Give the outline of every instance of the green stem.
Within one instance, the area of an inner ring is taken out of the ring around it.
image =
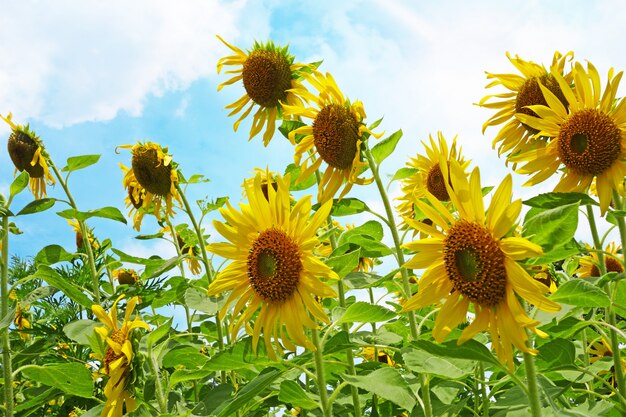
[[[3,379],[6,416],[13,417],[14,413],[13,406],[13,389],[12,366],[11,351],[8,326],[2,330]],[[0,317],[5,318],[8,313],[9,294],[8,289],[8,260],[9,262],[8,249],[9,221],[8,216],[2,216],[2,230],[4,234],[2,240],[2,256],[0,290],[1,303],[0,310]]]
[[[312,334],[312,340],[316,348],[314,354],[316,369],[316,376],[318,387],[322,411],[324,417],[332,417],[332,406],[329,402],[327,389],[325,380],[322,345],[320,343],[319,334],[317,329],[313,329]]]
[[[149,345],[148,350],[149,363],[155,376],[155,392],[161,413],[163,414],[167,413],[167,403],[163,393],[163,389],[159,374],[159,367],[153,354],[150,346]]]
[[[83,239],[83,245],[87,253],[89,267],[91,273],[94,296],[94,302],[99,305],[100,301],[100,284],[94,256],[91,244],[89,240],[89,232],[84,220],[76,219],[78,221]],[[48,162],[68,198],[70,205],[74,210],[79,211],[76,203],[72,196],[67,184],[58,170],[55,164],[50,160]]]
[[[180,257],[183,255],[180,246],[178,242],[178,236],[175,229],[173,224],[169,218],[170,217],[166,217],[165,219],[168,226],[171,232],[172,242],[176,250],[177,256]],[[192,331],[192,318],[190,314],[189,308],[184,304],[183,305],[185,312],[188,329],[188,333]],[[181,261],[178,265],[181,276],[186,279],[185,271]]]
[[[541,404],[539,396],[539,390],[537,380],[537,375],[533,355],[525,351],[523,354],[527,381],[529,401],[531,409],[531,415],[534,417],[541,417]]]
[[[487,381],[485,375],[483,363],[479,361],[478,364],[478,372],[480,376],[481,382],[480,380],[481,388],[482,404],[482,408],[483,416],[485,417],[489,416],[489,412],[490,402],[489,397],[487,391]]]
[[[401,272],[403,290],[405,299],[408,299],[411,295],[408,272],[404,267],[405,261],[397,228],[392,207],[385,187],[380,176],[378,164],[376,162],[366,141],[363,144],[363,149],[370,168],[384,205],[387,217],[387,223],[391,232],[395,249],[396,259]],[[428,376],[423,374],[420,374],[425,417],[432,417],[432,412]],[[409,311],[408,315],[412,339],[417,339],[419,335],[416,319],[414,311]]]

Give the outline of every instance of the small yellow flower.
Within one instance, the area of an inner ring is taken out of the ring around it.
[[[46,184],[54,186],[55,180],[51,174],[46,160],[48,156],[41,140],[35,133],[30,130],[29,125],[24,126],[15,124],[12,120],[12,115],[10,112],[7,117],[0,116],[11,128],[12,132],[8,141],[8,152],[16,171],[27,171],[30,177],[29,186],[30,189],[36,199],[41,199],[47,197]]]
[[[33,328],[30,321],[27,317],[31,315],[28,311],[30,307],[28,306],[23,306],[18,302],[16,306],[16,310],[15,315],[14,324],[18,330],[28,329]],[[30,340],[31,336],[29,333],[19,331],[20,339],[26,341]]]

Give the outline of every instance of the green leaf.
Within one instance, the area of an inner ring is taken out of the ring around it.
[[[314,173],[310,174],[308,178],[304,178],[300,179],[300,167],[294,164],[289,164],[285,171],[285,175],[291,174],[290,181],[290,191],[299,191],[307,189],[314,185],[316,182],[316,178]]]
[[[387,256],[393,253],[391,249],[381,242],[380,241],[365,235],[354,235],[348,238],[349,243],[357,245],[361,248],[361,256],[375,258]]]
[[[399,140],[400,140],[403,134],[402,130],[398,130],[392,134],[388,137],[382,140],[373,147],[371,151],[372,155],[377,163],[378,164],[385,160],[395,149]]]
[[[20,305],[31,305],[36,301],[40,299],[45,298],[54,294],[58,291],[56,288],[48,286],[43,286],[36,288],[20,300]]]
[[[68,394],[86,398],[92,398],[94,389],[92,377],[90,371],[81,364],[77,363],[64,363],[66,364],[48,365],[44,366],[30,365],[22,369],[22,373],[28,378],[48,386],[58,388]]]
[[[77,303],[89,309],[94,303],[84,294],[82,289],[69,280],[63,277],[53,269],[45,265],[40,265],[37,270],[31,277],[46,281],[50,285],[60,290],[71,299]]]
[[[143,235],[139,235],[135,236],[135,239],[140,240],[149,240],[161,238],[164,236],[164,233],[155,233],[157,234]]]
[[[270,386],[282,373],[282,372],[275,368],[270,367],[265,369],[255,378],[238,391],[234,398],[217,409],[217,417],[231,416],[235,411],[240,409]]]
[[[372,273],[360,272],[349,272],[343,279],[344,285],[351,289],[360,289],[376,287],[381,281],[386,279],[378,275]]]
[[[608,307],[610,303],[610,300],[607,294],[599,288],[583,279],[573,279],[560,285],[558,289],[550,298],[551,301],[583,307]]]
[[[80,156],[69,157],[67,160],[67,166],[61,169],[64,172],[70,172],[82,169],[90,166],[98,162],[100,158],[100,155],[84,155]]]
[[[540,256],[536,258],[531,259],[528,263],[528,265],[546,265],[550,263],[559,261],[570,257],[588,251],[583,247],[579,247],[575,239],[571,239],[569,242]]]
[[[171,327],[172,322],[174,317],[170,317],[166,322],[149,333],[147,337],[147,343],[149,347],[151,347],[166,335],[167,335]]]
[[[353,376],[349,375],[342,375],[346,382],[357,387],[379,396],[396,404],[410,412],[417,403],[411,389],[398,370],[394,368],[385,367],[374,371],[367,375],[363,376],[357,375]]]
[[[18,212],[16,216],[22,215],[33,214],[45,211],[49,209],[55,205],[56,199],[52,198],[45,198],[43,199],[35,200],[29,203]]]
[[[180,346],[169,351],[163,358],[163,366],[169,368],[175,368],[182,366],[188,369],[196,369],[202,367],[209,359],[208,357],[199,352],[198,348],[191,346]]]
[[[109,219],[121,222],[122,223],[127,224],[127,220],[118,208],[109,206],[110,207],[105,207],[87,211],[88,212],[83,212],[72,209],[68,209],[56,213],[61,217],[68,219],[86,220],[92,217],[96,217]]]
[[[355,346],[351,342],[348,333],[344,331],[340,331],[331,337],[325,344],[323,349],[325,355],[331,354],[337,352],[348,349],[353,349]]]
[[[339,323],[364,322],[378,322],[387,321],[398,316],[395,312],[381,306],[375,305],[365,302],[356,302],[348,307],[344,314],[339,321]]]
[[[369,211],[369,207],[362,201],[356,198],[345,198],[341,200],[334,199],[333,206],[331,210],[331,215],[338,217],[361,213],[365,211]],[[316,211],[318,207],[319,209],[319,204],[317,204],[313,207]]]
[[[305,123],[302,122],[297,120],[283,120],[281,125],[277,128],[285,138],[289,139],[289,133],[294,130],[300,127],[305,126]]]
[[[361,235],[365,236],[370,237],[376,240],[382,240],[384,235],[383,228],[379,221],[371,220],[364,223],[363,225],[349,229],[342,233],[339,239],[338,244],[339,246],[347,242],[350,242],[350,238],[356,236]]]
[[[551,192],[549,193],[543,193],[524,201],[523,204],[532,207],[547,209],[551,209],[573,204],[578,203],[578,205],[597,205],[599,204],[585,193],[569,192]]]
[[[0,331],[1,331],[8,327],[12,324],[15,317],[15,307],[11,307],[13,308],[10,308],[6,315],[4,317],[0,318]]]
[[[485,346],[477,341],[472,339],[458,346],[456,341],[449,341],[442,344],[439,344],[425,340],[420,340],[412,342],[413,345],[429,353],[442,357],[446,357],[462,359],[477,360],[492,364],[502,368],[500,363]]]
[[[96,322],[92,320],[81,319],[83,320],[77,320],[69,323],[64,326],[63,331],[67,337],[76,342],[82,345],[89,346],[90,344],[90,339],[96,327],[101,326],[101,323]]]
[[[541,246],[546,253],[551,251],[567,243],[573,238],[577,228],[578,222],[578,212],[579,202],[573,203],[542,211],[529,219],[524,223],[523,236],[532,242]]]
[[[548,365],[548,369],[554,367],[566,365],[573,365],[576,358],[576,349],[574,344],[568,340],[560,338],[556,338],[540,346],[539,349],[538,359],[545,361]]]
[[[66,251],[62,246],[54,244],[55,245],[49,245],[40,250],[38,254],[34,257],[34,262],[36,266],[41,265],[51,265],[60,262],[70,261],[73,259],[73,255]]]
[[[398,170],[391,179],[390,183],[394,181],[404,179],[416,174],[420,171],[416,168],[404,167]]]
[[[220,307],[217,302],[215,297],[211,297],[207,295],[207,290],[201,290],[195,287],[191,287],[186,290],[185,295],[185,303],[189,308],[197,310],[211,315],[216,315]]]
[[[314,409],[319,407],[319,399],[315,398],[313,394],[307,393],[297,382],[290,380],[286,380],[281,383],[278,398],[281,401],[285,403],[290,404],[295,407],[299,407],[303,409]]]
[[[15,178],[10,186],[10,196],[13,197],[17,195],[23,191],[27,187],[29,183],[29,175],[27,171],[23,171]]]
[[[402,356],[407,367],[414,372],[430,374],[446,379],[459,379],[464,377],[473,373],[474,369],[474,361],[454,358],[446,358],[435,356],[421,349],[414,349],[402,354]]]
[[[358,265],[360,257],[360,250],[356,250],[342,255],[334,256],[326,260],[326,264],[335,271],[338,275],[341,280],[344,277],[350,272],[354,270]]]

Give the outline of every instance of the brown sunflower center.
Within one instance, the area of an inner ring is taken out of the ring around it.
[[[287,95],[287,90],[291,88],[291,74],[290,65],[286,57],[276,51],[270,51],[258,49],[250,53],[243,65],[243,84],[248,96],[256,103],[261,106],[269,108],[276,107],[280,100],[284,100]]]
[[[8,142],[8,152],[12,161],[17,169],[20,171],[26,170],[31,178],[40,178],[44,176],[43,168],[38,164],[32,166],[31,162],[39,146],[29,135],[19,130],[14,130],[10,136]]]
[[[607,273],[610,272],[622,273],[624,270],[623,266],[620,261],[615,258],[611,256],[607,256],[605,255],[604,259]],[[591,276],[597,277],[601,275],[599,270],[596,265],[592,265]]]
[[[109,374],[109,367],[111,363],[125,355],[123,353],[117,354],[115,352],[111,347],[108,347],[103,361],[104,363],[104,368],[106,373]],[[110,337],[113,341],[119,344],[123,344],[125,340],[123,332],[120,330],[114,330]]]
[[[139,188],[138,190],[135,186],[129,185],[127,190],[129,199],[134,208],[137,209],[141,208],[143,206],[144,198],[143,194]]]
[[[485,227],[462,219],[450,229],[444,241],[444,263],[447,274],[453,284],[453,291],[459,291],[470,300],[483,306],[493,306],[501,302],[505,296],[505,289],[507,278],[504,262],[504,255],[499,244]]]
[[[429,192],[435,196],[438,200],[443,201],[449,201],[449,195],[447,190],[445,184],[444,178],[439,164],[437,164],[432,167],[428,173],[427,178],[427,188]]]
[[[256,294],[266,301],[280,303],[285,301],[296,291],[303,268],[298,245],[284,232],[274,227],[261,232],[254,242],[249,252],[247,260],[247,269],[249,280]]]
[[[172,184],[171,175],[171,164],[166,166],[159,157],[156,149],[141,147],[133,151],[132,164],[132,168],[135,176],[140,185],[152,194],[159,196],[169,196]],[[131,196],[131,202],[136,206]]]
[[[571,114],[561,126],[558,138],[558,149],[560,158],[567,167],[579,175],[599,175],[606,171],[619,157],[621,150],[621,135],[619,129],[609,116],[595,109],[584,109]]]
[[[357,142],[359,139],[359,124],[350,110],[344,106],[335,104],[329,104],[320,110],[313,123],[314,144],[322,159],[329,165],[338,169],[345,169],[351,166],[357,151]]]
[[[567,101],[556,79],[551,74],[546,74],[541,76],[527,79],[518,92],[516,97],[515,106],[516,113],[522,113],[531,116],[537,117],[537,114],[525,106],[538,105],[542,105],[547,106],[547,103],[541,90],[539,84],[540,83],[556,96],[561,101],[563,105],[567,107]],[[528,129],[530,127],[523,125]]]
[[[134,271],[122,270],[118,275],[118,280],[120,284],[132,285],[133,284],[137,283],[137,282],[139,278]]]

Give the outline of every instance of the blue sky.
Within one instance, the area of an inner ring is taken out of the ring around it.
[[[119,163],[130,164],[128,151],[114,152],[115,146],[147,139],[167,146],[187,176],[196,172],[206,175],[212,182],[191,189],[190,198],[229,196],[234,201],[241,199],[240,183],[256,166],[281,171],[292,159],[292,148],[278,133],[266,149],[259,138],[247,143],[247,122],[236,135],[223,107],[243,95],[241,84],[217,92],[215,87],[227,77],[215,74],[216,61],[229,51],[215,39],[215,33],[245,49],[255,41],[271,39],[280,44],[288,43],[298,62],[325,60],[321,69],[332,73],[347,96],[363,101],[370,121],[385,117],[381,128],[390,133],[401,128],[405,135],[393,157],[383,164],[383,172],[391,174],[422,149],[420,142],[440,130],[450,139],[457,134],[465,155],[480,167],[484,184],[496,184],[508,171],[491,146],[495,128],[482,135],[481,126],[491,113],[474,105],[485,93],[485,72],[514,72],[505,55],[507,51],[533,61],[549,64],[554,51],[575,50],[577,60],[591,60],[605,79],[608,68],[626,69],[624,7],[620,1],[587,2],[583,1],[472,1],[413,2],[391,1],[193,1],[181,2],[175,7],[167,1],[101,1],[5,2],[0,24],[0,114],[12,112],[17,123],[29,122],[42,139],[57,165],[62,166],[68,156],[97,153],[103,154],[99,164],[73,174],[70,186],[82,210],[112,205],[125,211]],[[16,219],[24,234],[12,239],[12,252],[31,256],[47,244],[60,243],[72,250],[74,237],[64,220],[53,213],[65,207],[58,206],[45,214]],[[111,237],[116,247],[137,255],[170,254],[174,250],[163,245],[136,241],[131,226],[96,220],[90,223],[101,238]],[[14,172],[7,153],[0,152],[0,192],[6,194]],[[373,207],[382,207],[372,186],[352,192]],[[517,196],[524,198],[550,189],[550,183],[531,190],[517,187]],[[141,233],[152,233],[158,228],[155,221],[146,218]],[[14,203],[17,209],[32,198],[25,193]],[[49,196],[62,198],[61,188],[50,189]],[[2,124],[0,135],[6,141],[10,129]],[[526,178],[514,174],[514,185],[520,186]]]

